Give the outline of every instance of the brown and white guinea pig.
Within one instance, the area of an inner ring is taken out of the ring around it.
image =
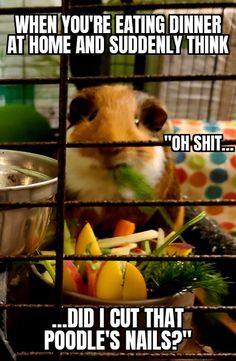
[[[179,186],[174,173],[174,164],[169,150],[165,147],[156,146],[152,147],[132,147],[67,148],[66,159],[66,177],[67,199],[74,199],[82,201],[123,200],[134,200],[133,190],[119,188],[113,178],[112,169],[122,164],[128,164],[145,177],[146,182],[152,187],[156,200],[175,199],[180,199]],[[161,130],[167,119],[167,115],[156,98],[140,91],[134,91],[130,86],[120,85],[105,85],[81,89],[70,104],[69,122],[70,126],[67,132],[67,142],[102,141],[137,141],[162,140]],[[80,208],[75,211],[81,222],[88,221],[94,226],[106,233],[113,229],[118,219],[123,218],[135,222],[140,230],[147,220],[148,216],[137,207],[111,207]],[[183,216],[178,208],[171,207],[167,210],[174,222],[181,223]],[[158,212],[155,222],[155,229],[163,225]]]

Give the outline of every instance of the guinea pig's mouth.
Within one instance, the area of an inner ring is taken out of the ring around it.
[[[126,164],[126,160],[125,162],[124,159],[118,159],[115,157],[102,157],[104,158],[100,160],[100,163],[101,167],[109,171],[111,171],[124,164]]]
[[[106,167],[103,167],[109,171],[115,172],[120,169],[123,169],[125,167],[131,167],[131,166],[130,162],[122,160],[123,161],[114,161],[108,162],[105,164],[103,165]]]
[[[110,171],[113,172],[117,170],[118,168],[119,170],[120,165],[110,165],[112,166],[107,166],[106,169],[107,170],[110,172]]]

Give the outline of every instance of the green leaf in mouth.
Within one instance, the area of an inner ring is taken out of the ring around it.
[[[121,188],[126,188],[130,189],[134,192],[135,198],[141,200],[145,200],[143,199],[149,200],[153,199],[153,192],[152,188],[147,182],[144,176],[138,172],[131,166],[127,164],[124,163],[119,165],[113,169],[113,177],[117,185]]]

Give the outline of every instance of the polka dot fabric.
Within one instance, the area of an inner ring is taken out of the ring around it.
[[[197,200],[202,199],[236,199],[236,152],[231,153],[215,152],[175,152],[176,166],[176,174],[181,184],[183,194],[187,195],[189,199]],[[174,130],[178,134],[212,134],[216,133],[223,134],[224,139],[236,139],[236,121],[220,121],[216,123],[209,123],[201,121],[186,119],[182,120],[178,119],[173,119]],[[213,206],[203,207],[211,218],[212,216],[226,232],[236,232],[236,206],[218,206]]]

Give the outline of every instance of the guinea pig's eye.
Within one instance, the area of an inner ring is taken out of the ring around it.
[[[90,121],[94,120],[94,119],[97,115],[98,111],[96,110],[94,111],[90,114],[88,116],[88,120]]]
[[[135,118],[134,122],[137,127],[139,126],[140,120],[137,118]]]
[[[92,104],[90,99],[80,96],[79,96],[75,98],[71,101],[69,115],[68,119],[72,126],[76,124],[82,120],[91,113]]]
[[[156,99],[152,97],[151,97],[145,101],[142,106],[140,118],[142,123],[143,124],[149,129],[156,132],[160,130],[166,121],[167,119],[167,114],[165,110],[161,107]]]

